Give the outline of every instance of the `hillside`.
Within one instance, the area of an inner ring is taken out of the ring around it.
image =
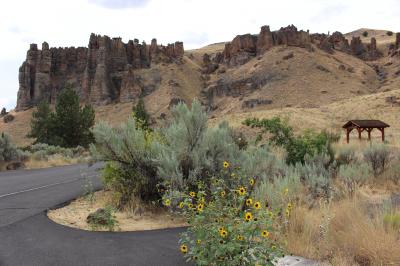
[[[152,64],[138,66],[133,69],[117,70],[109,77],[122,77],[124,94],[137,95],[128,101],[109,100],[106,104],[95,104],[96,121],[104,120],[116,126],[128,117],[139,94],[144,96],[146,107],[155,123],[162,123],[163,119],[168,119],[171,107],[181,101],[189,103],[195,98],[199,99],[210,112],[211,124],[227,119],[236,127],[242,128],[241,121],[248,117],[271,117],[277,115],[287,117],[298,131],[307,128],[339,130],[342,123],[349,119],[381,119],[392,125],[388,132],[388,140],[393,139],[398,128],[397,121],[400,105],[396,102],[400,95],[400,57],[390,50],[392,54],[388,54],[390,46],[397,47],[395,34],[388,36],[386,30],[361,29],[345,34],[336,33],[332,36],[312,35],[291,26],[272,32],[264,25],[258,35],[239,35],[230,42],[212,44],[198,49],[184,51],[180,51],[178,56],[159,46],[156,59],[149,57]],[[31,142],[25,136],[29,129],[29,124],[32,108],[24,111],[14,112],[15,120],[7,124],[0,120],[0,131],[10,134],[15,142],[21,146],[27,145]],[[109,53],[112,67],[116,61],[112,48]],[[376,40],[376,49],[368,43],[373,36]],[[121,40],[114,39],[110,42],[121,44]],[[71,79],[79,85],[81,78]],[[354,53],[361,47],[364,54]],[[363,36],[364,31],[368,31],[368,37]],[[360,37],[361,43],[353,38]],[[73,77],[73,72],[65,70]]]

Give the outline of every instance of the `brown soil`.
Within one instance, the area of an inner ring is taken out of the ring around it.
[[[111,200],[112,196],[111,191],[99,191],[94,193],[94,200],[90,201],[87,197],[83,197],[71,202],[70,204],[62,208],[54,210],[50,210],[48,213],[48,217],[55,222],[66,226],[86,230],[92,230],[91,226],[87,224],[86,219],[89,214],[94,212],[98,209],[107,206]],[[175,217],[166,211],[158,209],[159,210],[146,211],[140,215],[134,215],[131,211],[117,212],[115,214],[118,224],[115,231],[137,231],[152,230],[187,226],[183,218],[179,217]],[[98,231],[106,231],[108,228],[99,228]]]

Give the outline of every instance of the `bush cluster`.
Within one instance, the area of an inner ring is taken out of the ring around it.
[[[295,164],[298,162],[304,163],[306,156],[314,156],[318,154],[325,153],[329,154],[332,162],[333,152],[330,144],[334,141],[338,140],[339,136],[324,131],[319,133],[314,132],[310,130],[306,131],[303,135],[295,136],[293,128],[288,125],[287,122],[283,121],[278,117],[270,119],[261,119],[256,118],[250,119],[246,119],[243,123],[244,125],[261,129],[261,134],[267,132],[271,134],[270,142],[278,146],[284,147],[287,152],[287,162],[290,164]]]
[[[172,122],[163,128],[151,129],[143,122],[147,116],[139,115],[145,109],[143,103],[138,103],[134,116],[118,128],[114,128],[102,122],[94,127],[93,132],[96,142],[91,145],[91,152],[97,159],[107,162],[103,173],[104,183],[113,190],[118,201],[118,208],[122,208],[132,201],[162,204],[178,215],[183,215],[192,226],[180,237],[181,249],[188,261],[193,261],[199,265],[272,265],[273,260],[282,254],[282,246],[279,241],[279,234],[284,231],[293,208],[298,204],[307,203],[311,208],[315,202],[328,202],[336,195],[335,187],[338,183],[345,187],[348,195],[353,196],[357,189],[368,181],[369,174],[373,172],[379,175],[391,167],[391,154],[386,146],[378,147],[374,145],[365,151],[364,156],[358,156],[352,148],[345,148],[334,154],[331,144],[339,139],[337,135],[324,132],[319,133],[308,131],[301,135],[295,135],[291,127],[278,118],[258,120],[253,118],[244,122],[248,126],[260,128],[262,133],[267,132],[271,135],[269,143],[259,146],[247,141],[244,137],[236,132],[225,122],[210,128],[207,123],[207,115],[198,101],[193,101],[191,108],[183,104],[179,104],[172,109]],[[278,158],[271,150],[272,145],[283,147],[287,152],[286,158]],[[309,198],[301,198],[305,193]]]
[[[56,155],[60,155],[64,157],[69,158],[81,157],[84,153],[86,151],[84,147],[79,146],[72,148],[65,148],[58,146],[54,146],[42,143],[37,143],[27,148],[26,151],[29,152],[30,157],[36,160],[47,160],[52,156]]]
[[[24,157],[25,157],[24,153],[20,150],[12,143],[10,138],[7,134],[3,133],[1,133],[0,138],[0,163],[4,163],[9,162],[15,160],[20,160]]]

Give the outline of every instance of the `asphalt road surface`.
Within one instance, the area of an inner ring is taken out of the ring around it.
[[[117,232],[93,232],[74,229],[57,224],[48,219],[46,215],[47,210],[63,204],[84,194],[87,186],[91,186],[94,190],[101,188],[101,183],[98,177],[99,164],[89,167],[85,164],[77,165],[36,170],[28,170],[4,172],[0,172],[0,265],[20,266],[27,265],[41,266],[74,265],[147,265],[173,266],[186,265],[178,249],[178,235],[184,229],[173,229],[123,233]]]

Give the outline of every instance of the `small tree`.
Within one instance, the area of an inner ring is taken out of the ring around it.
[[[369,37],[367,36],[369,35],[367,31],[365,31],[361,34],[365,37]]]
[[[67,88],[58,96],[55,108],[55,112],[52,116],[52,119],[55,126],[55,133],[57,137],[54,144],[65,147],[74,147],[79,145],[86,146],[93,141],[93,136],[90,130],[94,123],[95,114],[93,109],[90,105],[86,105],[83,109],[80,107],[79,98],[75,91],[69,88]]]
[[[150,128],[150,115],[146,112],[144,101],[142,97],[140,97],[138,102],[136,106],[133,107],[133,118],[134,118],[136,122],[136,126],[137,126],[145,130],[149,130]]]
[[[50,118],[52,113],[49,105],[46,101],[42,101],[38,106],[36,111],[32,112],[31,126],[31,130],[26,137],[36,138],[35,143],[51,143],[51,139],[53,138],[52,133],[52,124]]]
[[[385,33],[389,36],[392,36],[393,34],[393,32],[392,31],[388,31]]]
[[[94,124],[95,114],[93,108],[89,105],[87,105],[83,108],[80,107],[79,98],[75,91],[69,88],[67,88],[61,92],[57,99],[55,108],[55,112],[51,112],[48,103],[43,102],[39,105],[37,110],[33,115],[31,122],[31,131],[28,136],[36,139],[36,143],[45,143],[58,146],[67,147],[85,146],[86,148],[93,140],[93,135],[90,131]]]

